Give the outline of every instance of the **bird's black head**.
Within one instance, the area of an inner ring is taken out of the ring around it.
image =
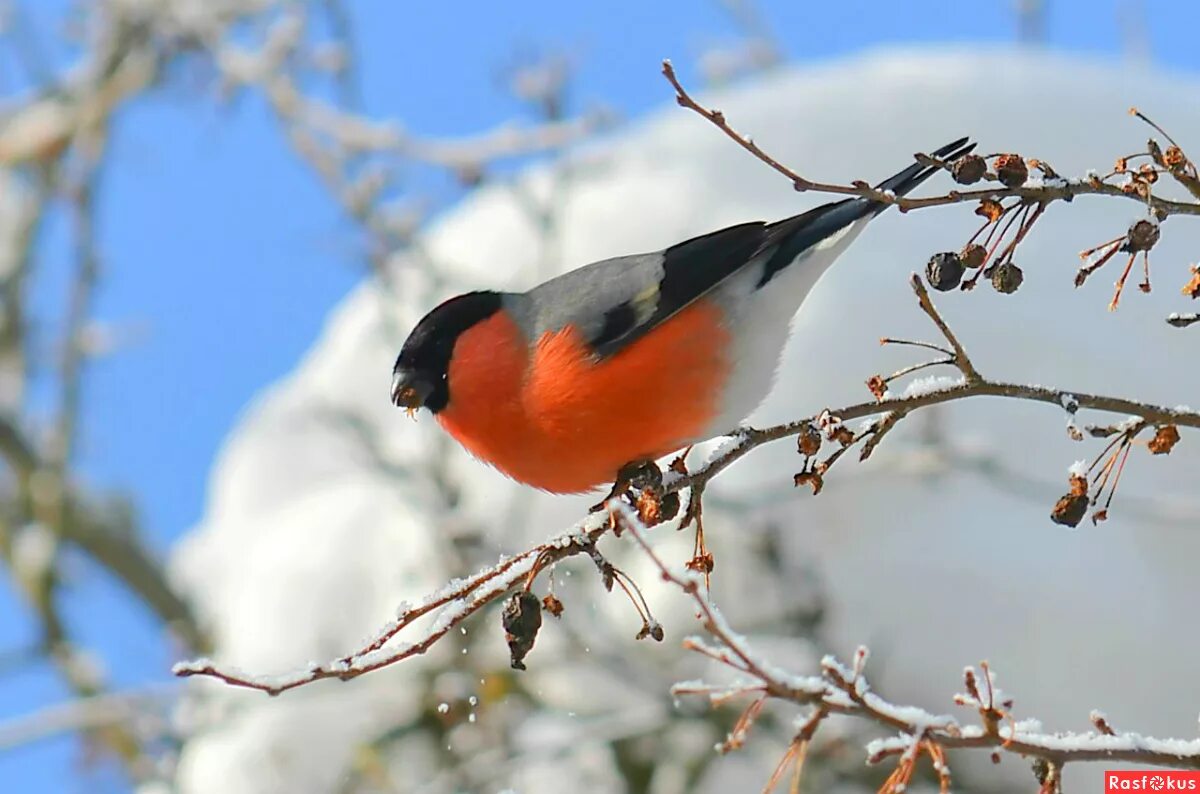
[[[436,413],[446,406],[450,398],[448,371],[455,344],[461,334],[500,310],[503,300],[498,292],[482,291],[464,294],[447,300],[428,313],[415,327],[404,344],[394,366],[391,396],[394,404],[411,412],[422,407]]]

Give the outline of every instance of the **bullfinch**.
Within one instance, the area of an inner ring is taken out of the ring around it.
[[[583,492],[611,482],[629,465],[656,459],[692,443],[731,431],[768,395],[788,335],[791,318],[819,277],[887,204],[857,197],[833,202],[781,221],[743,223],[681,242],[657,252],[617,257],[588,264],[523,292],[474,291],[444,301],[420,320],[403,345],[393,369],[392,402],[410,413],[424,407],[469,452],[514,479],[551,493]],[[903,197],[939,169],[914,163],[877,186]],[[972,150],[965,137],[933,152],[947,162]]]

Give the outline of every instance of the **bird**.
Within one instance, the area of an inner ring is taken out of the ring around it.
[[[615,257],[585,265],[522,292],[473,291],[445,300],[422,318],[407,337],[393,366],[391,401],[411,415],[423,408],[472,455],[515,480],[550,493],[584,493],[614,482],[627,467],[659,459],[697,442],[731,432],[762,402],[772,387],[792,318],[818,279],[861,232],[889,203],[863,196],[834,201],[781,221],[740,223],[648,253]],[[941,169],[918,161],[878,184],[876,189],[903,197]],[[975,147],[964,137],[932,152],[945,164],[969,153]]]

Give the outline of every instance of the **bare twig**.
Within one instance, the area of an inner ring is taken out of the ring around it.
[[[1147,204],[1162,215],[1200,215],[1200,203],[1173,201],[1152,195],[1148,198],[1097,177],[1089,177],[1081,180],[1047,179],[1040,183],[1014,187],[998,186],[966,191],[953,190],[943,195],[924,198],[900,198],[862,182],[846,185],[816,182],[806,178],[768,154],[750,138],[735,130],[720,110],[707,108],[694,99],[681,84],[670,61],[663,61],[662,72],[674,89],[680,105],[697,113],[713,124],[732,140],[762,162],[787,178],[797,191],[812,191],[840,195],[858,196],[885,204],[894,204],[902,211],[984,200],[1017,197],[1030,204],[1047,205],[1055,201],[1071,201],[1075,196],[1088,195],[1122,197]],[[922,156],[922,161],[932,159]]]
[[[702,695],[722,702],[735,694],[745,694],[760,699],[764,696],[816,707],[822,712],[859,717],[899,733],[898,738],[872,742],[867,748],[871,762],[911,752],[915,741],[927,741],[944,749],[986,748],[1030,758],[1040,758],[1056,765],[1081,761],[1112,761],[1200,769],[1200,740],[1160,740],[1136,734],[1117,734],[1110,729],[1084,734],[1046,734],[1025,724],[1002,721],[1008,715],[991,699],[994,691],[989,685],[986,697],[959,696],[960,704],[977,706],[983,714],[998,714],[1000,719],[985,717],[981,726],[963,725],[950,716],[933,714],[917,707],[892,704],[872,691],[861,671],[868,654],[861,648],[852,668],[828,656],[822,661],[820,676],[799,676],[782,671],[758,655],[745,638],[731,628],[711,600],[700,577],[690,572],[676,572],[654,551],[635,512],[616,499],[609,504],[615,516],[656,567],[664,580],[676,586],[692,600],[703,628],[717,644],[711,645],[697,639],[685,640],[685,646],[738,672],[740,683],[730,686],[690,682],[673,688],[675,695]]]

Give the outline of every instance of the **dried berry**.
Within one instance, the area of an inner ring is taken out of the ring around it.
[[[1169,454],[1174,446],[1180,441],[1180,435],[1177,429],[1174,425],[1164,425],[1157,428],[1155,435],[1148,443],[1148,448],[1151,453],[1156,455],[1163,454]]]
[[[1177,168],[1183,165],[1187,162],[1187,158],[1179,147],[1175,145],[1171,145],[1166,151],[1164,157],[1164,161],[1167,166],[1173,168]]]
[[[928,262],[925,271],[926,279],[932,288],[941,291],[946,291],[956,288],[960,284],[964,271],[962,262],[958,254],[953,252],[941,252],[933,255]]]
[[[888,391],[886,382],[881,375],[875,374],[866,380],[866,386],[875,398],[880,401],[884,399]]]
[[[959,255],[959,257],[964,267],[974,269],[982,266],[986,260],[987,252],[984,246],[977,244],[969,244],[963,248]]]
[[[1194,299],[1200,298],[1200,266],[1194,265],[1191,268],[1192,276],[1190,280],[1181,290],[1182,294]]]
[[[551,593],[546,595],[542,600],[542,609],[549,613],[556,618],[560,618],[564,610],[564,606],[561,600]]]
[[[1023,281],[1023,271],[1017,266],[1011,262],[1004,262],[993,270],[991,276],[991,282],[995,290],[1004,294],[1014,293],[1021,285]]]
[[[534,593],[527,591],[522,591],[512,595],[505,604],[502,614],[502,625],[506,634],[506,640],[509,647],[512,668],[522,670],[526,669],[523,659],[532,650],[538,632],[542,624],[541,603]]]
[[[794,485],[798,487],[802,485],[809,485],[814,496],[821,492],[823,485],[823,478],[820,473],[813,471],[806,471],[794,475]]]
[[[1002,154],[995,159],[995,170],[997,177],[1001,183],[1010,188],[1017,188],[1023,186],[1028,177],[1028,168],[1023,158],[1015,154]]]
[[[991,198],[986,198],[981,200],[974,213],[989,220],[991,222],[995,222],[1003,216],[1004,208],[1000,202]]]
[[[817,427],[810,423],[801,430],[798,436],[798,446],[799,452],[807,457],[812,457],[818,453],[822,442],[820,431]]]
[[[974,154],[969,154],[954,161],[951,168],[951,173],[954,180],[960,184],[968,185],[976,183],[983,178],[986,173],[986,162],[981,156]]]
[[[1141,219],[1132,224],[1128,229],[1125,242],[1120,249],[1126,252],[1148,251],[1158,242],[1160,235],[1160,227],[1156,222],[1146,219]]]
[[[1086,494],[1071,493],[1063,496],[1058,500],[1051,513],[1052,520],[1057,524],[1074,527],[1078,525],[1086,513],[1089,501]]]
[[[647,526],[653,526],[665,520],[662,514],[662,505],[660,499],[660,493],[654,489],[644,488],[637,496],[636,504],[639,520]]]
[[[660,642],[664,639],[664,632],[660,624],[655,621],[649,621],[644,623],[641,629],[634,639],[641,640],[648,637]]]

